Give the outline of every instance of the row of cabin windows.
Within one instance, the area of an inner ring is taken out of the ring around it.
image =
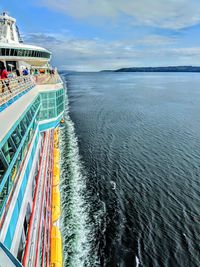
[[[0,184],[17,150],[30,124],[31,123],[37,109],[38,109],[40,102],[40,97],[38,97],[33,104],[26,114],[14,130],[3,146],[0,150]],[[36,128],[35,122],[32,128]],[[1,197],[1,192],[0,194],[0,199]]]
[[[0,216],[1,214],[2,208],[5,204],[5,202],[9,193],[12,188],[15,181],[16,177],[19,172],[20,167],[25,156],[28,150],[28,145],[32,139],[33,136],[36,128],[36,123],[35,120],[27,136],[21,149],[20,150],[16,160],[15,161],[14,165],[4,186],[3,189],[0,194]],[[5,171],[6,174],[6,172],[8,168],[7,167],[6,169],[4,165]]]
[[[44,58],[48,58],[49,60],[50,56],[50,53],[42,51],[31,50],[19,49],[2,48],[0,48],[0,56],[8,56],[25,57],[33,57]]]
[[[41,105],[40,116],[40,120],[49,119],[55,117],[57,117],[64,109],[64,91],[62,88],[60,91],[54,92],[42,93],[41,96]]]

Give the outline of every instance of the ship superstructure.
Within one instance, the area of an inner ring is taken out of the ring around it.
[[[62,246],[59,226],[60,208],[59,180],[60,176],[59,157],[59,133],[58,126],[63,116],[65,99],[63,83],[56,70],[50,67],[51,52],[43,48],[22,43],[15,19],[9,16],[4,12],[0,17],[0,67],[4,65],[9,74],[7,79],[0,80],[0,267],[19,266],[32,266],[36,267],[43,266],[62,266]]]

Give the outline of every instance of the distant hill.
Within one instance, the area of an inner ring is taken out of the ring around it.
[[[123,68],[112,71],[114,72],[200,72],[200,67],[196,66],[169,66],[165,67],[139,67]]]

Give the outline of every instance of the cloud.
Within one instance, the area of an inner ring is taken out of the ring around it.
[[[177,38],[173,37],[159,35],[153,34],[151,35],[147,35],[142,38],[135,40],[135,44],[137,44],[145,46],[152,46],[150,47],[159,46],[165,46],[169,45],[174,44],[178,41]]]
[[[49,44],[54,45],[59,44],[60,41],[53,35],[41,33],[30,33],[26,35],[22,35],[22,38],[26,40],[27,43],[33,43],[38,45],[43,44],[44,46],[48,46]]]
[[[135,24],[158,27],[176,30],[195,25],[200,22],[200,0],[131,0],[64,0],[40,0],[39,4],[48,8],[59,11],[68,15],[78,18],[93,18],[93,21],[98,18],[121,18],[125,16],[131,20],[129,20],[133,25]]]
[[[150,35],[138,41],[138,43],[130,40],[106,41],[98,38],[92,39],[80,39],[69,36],[63,36],[58,34],[38,33],[25,34],[26,38],[25,41],[34,44],[43,46],[53,52],[53,65],[57,66],[59,69],[63,69],[81,71],[96,71],[104,69],[114,69],[126,67],[142,66],[183,65],[198,65],[200,61],[200,47],[175,48],[171,46],[163,45],[174,41],[162,36],[156,35]],[[162,40],[163,46],[157,47]],[[144,50],[142,46],[146,46]]]

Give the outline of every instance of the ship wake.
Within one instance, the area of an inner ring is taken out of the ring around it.
[[[74,125],[70,118],[68,111],[68,102],[66,105],[67,109],[65,116],[65,123],[64,128],[60,130],[60,139],[61,161],[61,192],[62,212],[61,223],[63,242],[63,256],[64,266],[67,267],[97,266],[97,256],[92,250],[92,246],[94,238],[94,232],[93,225],[89,218],[89,208],[90,210],[86,187],[86,178],[84,174],[79,155],[78,142],[76,136],[75,137]]]

